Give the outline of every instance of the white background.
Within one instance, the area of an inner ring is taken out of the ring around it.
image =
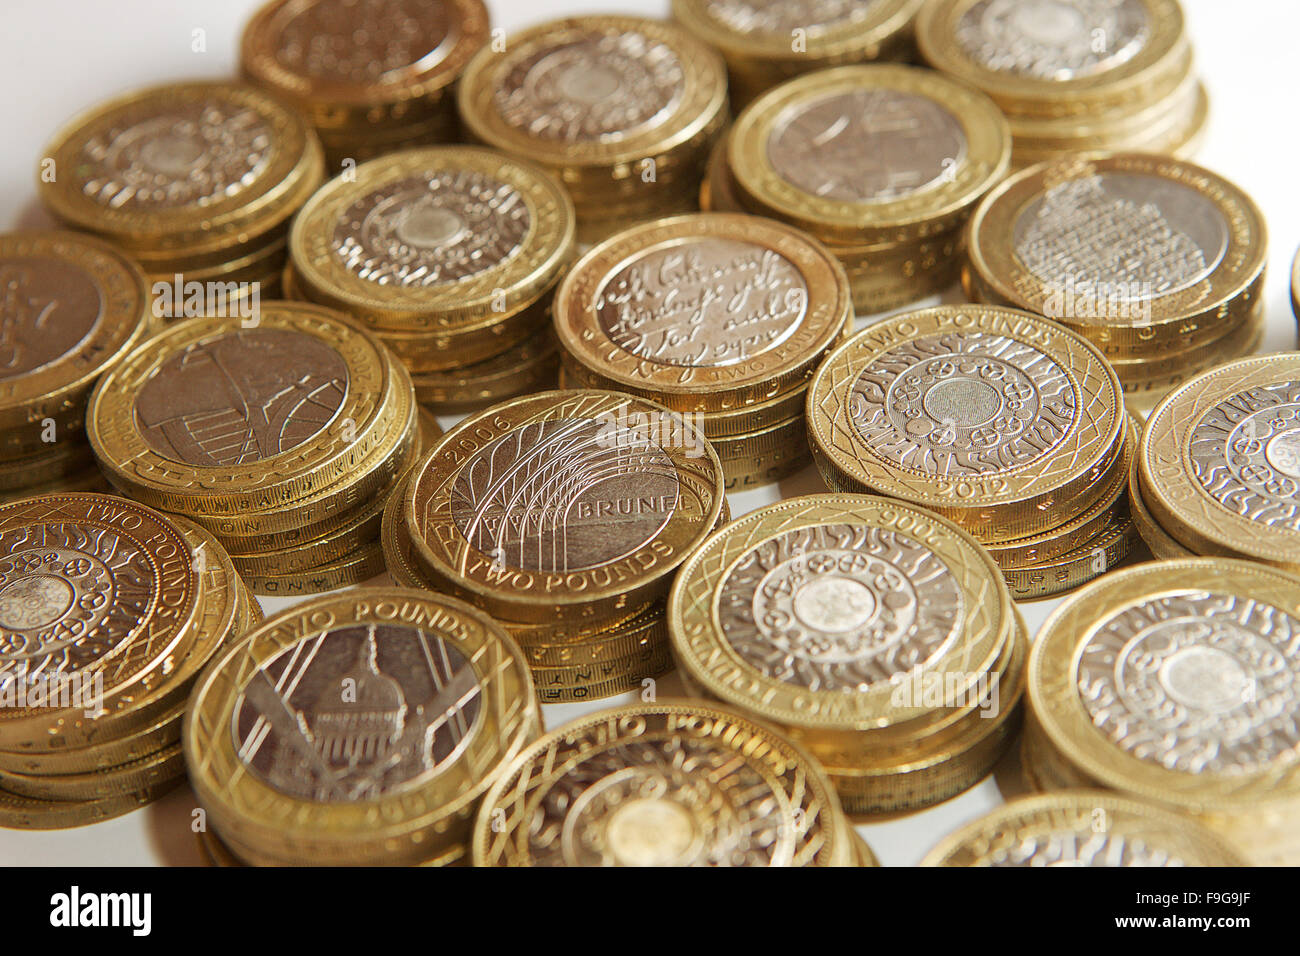
[[[49,225],[34,200],[37,164],[51,136],[73,115],[107,97],[136,87],[189,78],[232,76],[236,68],[239,32],[258,0],[6,0],[0,13],[0,229]],[[1300,5],[1284,0],[1183,0],[1201,71],[1212,100],[1208,135],[1196,160],[1241,185],[1261,206],[1270,230],[1270,266],[1266,300],[1269,328],[1263,352],[1295,348],[1295,321],[1291,313],[1289,285],[1292,258],[1300,241],[1300,189],[1294,164],[1300,154],[1294,99],[1299,91],[1296,38],[1300,33]],[[101,865],[197,864],[200,858],[188,823],[196,801],[186,786],[158,803],[117,820],[76,830],[35,833],[0,830],[0,864]],[[976,788],[934,809],[887,822],[859,827],[885,865],[914,865],[943,835],[1001,802],[1000,784],[1014,786],[1014,764],[1010,762]],[[510,29],[568,14],[618,11],[653,16],[666,16],[668,0],[564,0],[544,4],[528,0],[488,0],[494,25]],[[778,485],[730,498],[736,516],[777,498],[826,490],[812,469]],[[585,712],[635,699],[631,694],[597,704],[549,706],[544,716],[551,729]],[[1056,601],[1023,606],[1031,630],[1036,630]],[[206,52],[192,51],[194,30],[205,30]],[[660,680],[660,696],[680,692],[674,678]],[[289,602],[263,599],[264,608],[271,613]]]

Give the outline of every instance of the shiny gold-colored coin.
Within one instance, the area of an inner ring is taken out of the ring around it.
[[[480,799],[505,766],[539,731],[539,710],[526,663],[506,633],[487,616],[454,599],[404,589],[369,588],[307,602],[267,619],[211,666],[195,689],[183,736],[191,781],[217,833],[250,864],[310,861],[320,865],[415,864],[465,842]],[[384,748],[361,747],[354,729],[355,707],[362,706],[386,735]],[[337,699],[339,686],[355,690],[355,703]]]
[[[805,229],[821,239],[853,246],[912,241],[959,228],[976,202],[1005,174],[1010,162],[1011,137],[1006,121],[991,100],[974,89],[929,71],[896,65],[850,66],[808,74],[769,91],[744,110],[730,133],[727,158],[737,193],[751,212],[769,215]],[[877,116],[889,117],[889,122],[874,122]]]
[[[726,74],[722,58],[708,46],[675,24],[627,16],[585,16],[543,23],[510,36],[500,50],[485,48],[469,64],[458,87],[459,114],[469,136],[512,155],[526,157],[555,172],[572,194],[580,220],[610,218],[623,203],[650,208],[656,196],[697,191],[707,154],[727,118]]]
[[[1159,377],[1160,371],[1148,368],[1150,361],[1200,350],[1247,323],[1259,311],[1267,247],[1266,228],[1257,206],[1237,187],[1201,167],[1162,156],[1128,153],[1075,156],[1026,170],[1006,180],[986,197],[972,216],[968,254],[972,271],[971,291],[984,300],[1026,309],[1056,320],[1095,343],[1109,359],[1132,360],[1133,368],[1118,368],[1121,379]]]
[[[1125,560],[1141,539],[1132,518],[1122,509],[1120,513],[1113,513],[1109,522],[1096,536],[1073,550],[1056,557],[1029,565],[1004,568],[1003,572],[1013,597],[1019,601],[1038,600],[1061,595],[1101,576]]]
[[[251,81],[271,90],[306,114],[324,135],[355,134],[393,128],[404,130],[423,122],[447,123],[445,115],[453,110],[451,87],[472,55],[489,40],[489,14],[481,0],[442,0],[435,4],[411,4],[390,0],[372,0],[360,6],[341,0],[273,0],[257,11],[245,27],[241,44],[241,70]]]
[[[8,637],[0,654],[0,691],[7,704],[0,708],[0,747],[14,754],[82,747],[141,728],[174,705],[175,671],[199,641],[211,639],[200,626],[226,610],[220,598],[199,604],[205,585],[221,569],[219,548],[204,557],[208,573],[195,574],[198,557],[182,529],[159,513],[125,499],[97,494],[67,494],[32,499],[0,507],[0,621]]]
[[[96,379],[144,336],[150,313],[150,293],[140,268],[115,248],[85,235],[55,231],[0,234],[0,273],[3,277],[3,299],[0,304],[5,324],[4,362],[0,372],[0,458],[55,454],[45,440],[50,437],[51,421],[61,452],[84,427],[85,404]],[[25,484],[54,479],[61,475],[41,474],[39,469]]]
[[[532,744],[514,760],[484,799],[473,832],[473,861],[476,866],[637,866],[664,865],[847,866],[856,854],[834,793],[814,760],[803,749],[761,724],[727,709],[690,700],[621,707],[584,717]]]
[[[29,830],[49,830],[86,826],[122,816],[150,803],[174,789],[184,778],[182,774],[153,785],[141,791],[122,793],[87,801],[42,800],[22,797],[0,789],[0,827]]]
[[[1023,670],[1023,638],[999,569],[972,537],[938,516],[889,499],[854,495],[814,495],[786,500],[749,513],[710,538],[681,568],[669,599],[669,629],[679,670],[706,695],[780,725],[811,750],[835,780],[847,807],[855,812],[941,800],[978,780],[962,771],[967,752],[992,739],[991,751],[1004,750]],[[998,720],[974,717],[989,689],[1014,670],[996,705]],[[907,772],[923,768],[934,773],[925,785],[911,785]],[[937,700],[923,690],[929,684],[944,689]]]
[[[808,448],[806,419],[800,415],[750,433],[709,440],[718,456],[722,467],[727,492],[740,491],[776,482],[811,464],[811,456]]]
[[[1300,523],[1295,502],[1300,492],[1300,358],[1291,353],[1238,360],[1199,375],[1169,394],[1149,416],[1139,451],[1140,495],[1155,522],[1184,547],[1199,554],[1248,558],[1292,570],[1300,570]]]
[[[123,793],[147,791],[184,776],[184,760],[179,739],[159,752],[142,757],[120,766],[78,774],[36,775],[0,770],[0,789],[12,794],[38,800],[91,801],[110,799]]]
[[[554,285],[573,253],[573,207],[561,184],[537,165],[480,148],[456,146],[403,151],[365,163],[319,190],[296,219],[291,236],[295,283],[307,298],[357,316],[381,333],[423,333],[435,349],[451,346],[444,367],[469,364],[493,356],[491,328],[538,302]],[[495,347],[497,352],[513,343],[506,341]]]
[[[403,513],[421,565],[435,580],[505,621],[543,624],[609,618],[626,608],[637,608],[666,593],[673,571],[712,529],[723,506],[723,474],[716,454],[696,428],[678,414],[647,400],[608,391],[546,392],[502,403],[469,418],[447,433],[416,468],[406,490]]]
[[[1166,99],[1187,74],[1192,56],[1178,0],[1122,0],[1116,4],[1055,6],[1019,3],[1015,0],[937,0],[924,6],[916,21],[917,40],[922,56],[933,68],[959,78],[990,95],[1008,115],[1052,120],[1073,117],[1082,119]],[[1050,32],[1036,29],[1042,18],[1059,16]],[[1100,49],[1095,41],[1100,31],[1107,41]]]
[[[1253,563],[1223,559],[1190,559],[1145,564],[1107,575],[1064,603],[1046,622],[1030,656],[1029,697],[1036,719],[1050,745],[1083,775],[1117,791],[1195,814],[1260,862],[1300,859],[1293,819],[1300,802],[1300,771],[1294,726],[1276,716],[1294,711],[1297,686],[1300,578]]]
[[[1170,536],[1155,520],[1147,508],[1141,491],[1139,459],[1136,455],[1131,465],[1128,489],[1130,512],[1135,527],[1143,542],[1154,557],[1162,560],[1195,557],[1195,553]]]
[[[281,228],[321,181],[321,146],[303,117],[267,94],[248,86],[216,82],[192,82],[152,88],[121,96],[78,117],[58,135],[46,151],[59,173],[39,183],[40,196],[49,210],[64,223],[114,241],[130,251],[145,250],[152,256],[170,258],[226,251],[255,235]]]
[[[811,380],[808,405],[809,442],[822,474],[833,489],[887,494],[933,510],[962,525],[983,542],[996,543],[1039,535],[1065,524],[1089,509],[1106,490],[1101,478],[1113,468],[1124,447],[1125,410],[1119,381],[1094,345],[1051,321],[1016,310],[985,306],[946,306],[897,315],[870,326],[833,352]]]
[[[672,16],[696,36],[720,50],[727,63],[732,100],[739,108],[778,82],[809,72],[840,65],[879,60],[908,60],[915,53],[911,25],[922,0],[895,0],[866,4],[843,0],[827,3],[811,3],[806,0],[774,4],[742,0],[672,0]],[[791,42],[796,35],[805,39],[801,46]]]
[[[461,414],[520,395],[555,389],[560,368],[559,345],[549,326],[543,334],[535,334],[495,357],[459,368],[436,371],[411,373],[417,401],[423,406],[442,414]]]
[[[1106,792],[1078,790],[1017,799],[949,835],[924,857],[921,866],[973,867],[1075,866],[1132,867],[1192,866],[1236,867],[1249,865],[1239,851],[1212,832],[1179,815],[1134,799],[1119,798]]]
[[[99,382],[88,411],[88,431],[97,459],[110,480],[132,496],[168,511],[183,513],[220,535],[246,536],[307,527],[349,510],[371,493],[392,483],[415,438],[415,407],[409,378],[377,339],[331,310],[300,303],[264,302],[257,327],[246,328],[234,319],[206,318],[183,322],[144,342]]]
[[[830,348],[840,341],[853,318],[848,280],[836,259],[819,242],[783,224],[741,215],[699,214],[668,219],[627,230],[591,250],[572,267],[558,289],[553,310],[560,344],[588,387],[606,387],[641,395],[683,412],[736,412],[772,400],[801,386]]]
[[[125,736],[88,746],[51,752],[28,752],[19,755],[0,750],[0,770],[37,776],[86,774],[111,769],[155,754],[180,741],[182,721],[185,709],[184,694],[176,705],[154,720],[152,724],[139,731],[132,731]]]
[[[386,567],[384,553],[380,540],[376,537],[343,556],[323,564],[307,568],[273,573],[241,572],[246,584],[255,594],[284,597],[318,594],[363,583],[383,573]]]

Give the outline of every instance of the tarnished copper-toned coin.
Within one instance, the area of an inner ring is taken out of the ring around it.
[[[613,709],[578,720],[534,743],[519,755],[485,797],[474,828],[473,857],[476,866],[847,866],[854,860],[854,850],[834,794],[813,758],[764,725],[723,708],[692,701],[666,702]]]
[[[723,505],[723,474],[716,454],[696,428],[676,413],[647,400],[609,391],[546,392],[502,403],[468,419],[445,434],[414,472],[405,494],[404,515],[422,566],[437,580],[502,619],[523,623],[565,622],[613,617],[621,609],[639,607],[666,593],[673,571],[712,530]]]

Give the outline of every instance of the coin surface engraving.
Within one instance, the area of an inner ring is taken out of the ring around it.
[[[804,191],[828,200],[856,203],[885,202],[941,184],[966,154],[967,142],[961,123],[943,105],[928,97],[894,89],[869,89],[834,92],[793,105],[775,122],[767,140],[767,158],[781,177]]]
[[[76,350],[91,334],[103,315],[104,295],[95,280],[83,270],[59,259],[23,258],[0,258],[0,380],[26,375]]]
[[[793,30],[804,30],[809,35],[816,35],[864,21],[873,13],[873,8],[879,5],[873,0],[794,0],[790,2],[772,3],[765,0],[709,0],[705,8],[712,17],[739,33],[790,36]]]
[[[481,686],[472,666],[458,648],[444,638],[412,626],[370,624],[333,628],[285,648],[257,668],[234,706],[232,731],[240,760],[278,792],[318,802],[345,802],[386,797],[424,781],[456,758],[475,729],[481,706]]]
[[[163,458],[192,465],[217,466],[260,461],[294,449],[321,432],[333,420],[347,396],[349,380],[347,364],[335,349],[308,335],[277,329],[249,329],[224,334],[188,346],[159,365],[140,389],[133,406],[139,429],[149,447]]]

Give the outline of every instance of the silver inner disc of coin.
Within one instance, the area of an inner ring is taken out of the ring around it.
[[[853,203],[875,203],[891,201],[939,186],[952,175],[967,155],[967,141],[962,123],[943,105],[925,96],[889,89],[866,89],[834,92],[791,105],[776,119],[766,145],[768,160],[781,178],[807,193],[824,199]]]
[[[95,278],[83,269],[61,260],[36,257],[0,258],[0,382],[31,374],[76,351],[97,327],[103,316],[104,294]]]
[[[793,40],[795,30],[803,31],[806,36],[819,36],[838,30],[843,30],[868,19],[880,5],[878,0],[739,0],[708,0],[704,8],[712,18],[740,34],[777,36]]]
[[[956,40],[971,60],[989,70],[1052,81],[1065,81],[1103,73],[1132,60],[1147,44],[1151,33],[1143,0],[980,0],[964,12],[955,26]]]

